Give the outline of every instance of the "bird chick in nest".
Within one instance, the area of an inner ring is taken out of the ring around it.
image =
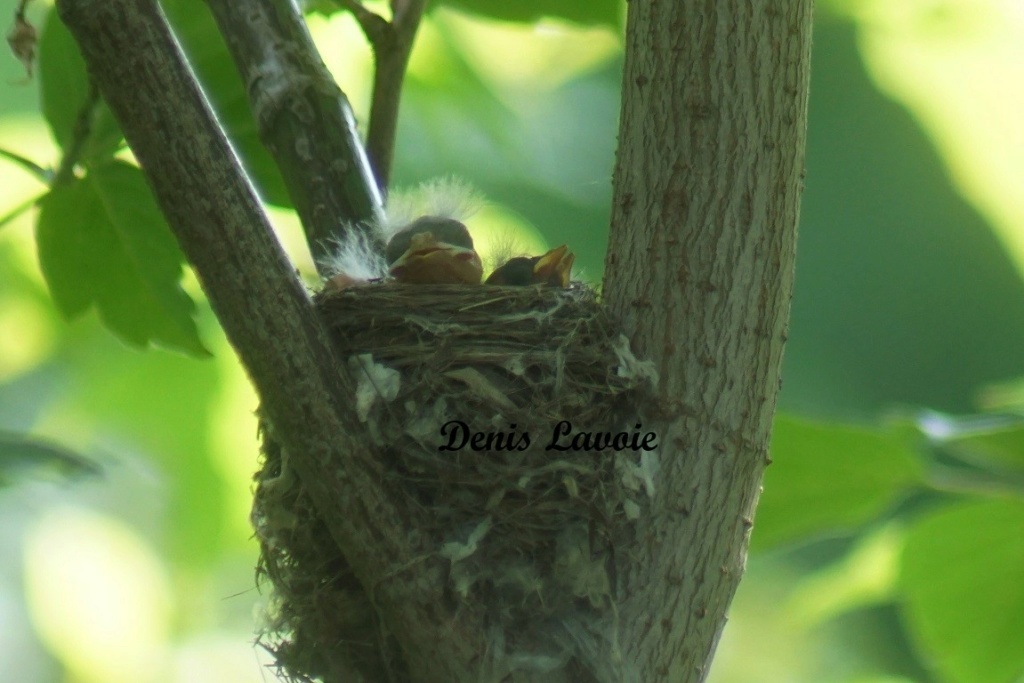
[[[527,257],[523,256],[513,257],[492,272],[485,284],[509,286],[525,286],[537,284],[564,288],[570,285],[571,271],[576,256],[568,250],[567,245],[561,245],[539,256]]]
[[[481,202],[475,191],[463,181],[451,177],[424,183],[412,192],[392,195],[381,218],[370,225],[369,234],[350,229],[323,265],[328,277],[326,289],[338,289],[390,276],[401,282],[420,284],[478,284],[482,276],[482,266],[471,236],[463,221],[478,210]],[[375,250],[375,242],[387,244],[383,258]]]
[[[399,282],[418,284],[479,284],[484,268],[464,221],[479,210],[482,200],[470,185],[454,177],[425,182],[412,192],[393,194],[380,218],[369,225],[369,230],[351,229],[343,240],[339,241],[324,269],[329,274],[325,289],[340,289],[385,278],[389,275]],[[539,285],[565,288],[569,286],[574,257],[565,244],[538,256],[518,256],[508,259],[508,249],[498,268],[486,279],[486,284],[509,286]],[[380,242],[386,244],[383,258],[377,253]]]

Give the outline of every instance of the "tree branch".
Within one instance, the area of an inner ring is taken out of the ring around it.
[[[401,645],[417,681],[470,681],[474,660],[483,651],[484,624],[467,610],[452,614],[443,596],[447,565],[412,532],[417,518],[383,488],[381,467],[353,437],[353,388],[348,377],[340,374],[323,327],[268,224],[256,197],[177,45],[155,0],[59,0],[56,8],[78,42],[92,77],[118,120],[175,235],[194,268],[214,310],[262,398],[262,412],[358,579],[372,596],[387,627]],[[437,627],[445,625],[446,638],[436,638]]]
[[[247,88],[250,104],[263,141],[280,168],[291,199],[302,222],[313,258],[320,268],[333,240],[350,227],[378,239],[367,226],[379,217],[382,207],[381,197],[359,136],[350,104],[322,62],[295,3],[272,0],[248,0],[242,4],[233,0],[211,0],[207,1]]]
[[[375,39],[371,38],[376,61],[367,146],[381,188],[387,188],[390,183],[402,86],[417,31],[425,8],[426,0],[393,0],[392,5],[393,16],[388,31],[384,32]]]
[[[351,13],[359,24],[371,46],[376,46],[391,29],[389,22],[379,15],[369,10],[358,0],[339,0],[339,4]]]
[[[629,7],[618,154],[614,178],[614,203],[604,285],[605,301],[624,324],[640,354],[656,362],[662,381],[659,390],[667,418],[656,428],[661,436],[659,491],[648,514],[638,521],[639,561],[623,568],[622,640],[628,660],[643,663],[651,680],[703,681],[731,600],[744,568],[747,542],[767,454],[792,291],[796,228],[802,187],[812,0],[754,3],[731,0],[695,0],[691,2],[632,2]]]

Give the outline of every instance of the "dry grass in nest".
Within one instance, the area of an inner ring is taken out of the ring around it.
[[[570,420],[574,432],[634,432],[656,378],[650,365],[638,361],[589,288],[577,285],[567,289],[400,285],[391,282],[318,295],[317,304],[357,388],[354,399],[367,446],[379,455],[394,483],[418,509],[421,530],[451,566],[449,590],[453,600],[485,605],[493,630],[483,680],[499,680],[515,670],[540,672],[559,668],[588,673],[590,681],[622,680],[615,657],[613,550],[653,489],[654,453],[642,451],[546,451],[557,423]],[[264,433],[264,467],[258,475],[253,517],[262,546],[261,570],[273,583],[278,611],[265,639],[287,674],[297,680],[318,676],[326,680],[403,680],[391,640],[375,622],[372,609],[298,482],[290,477],[270,433]],[[440,430],[453,421],[464,422],[473,432],[501,434],[487,450],[438,450],[450,440]]]

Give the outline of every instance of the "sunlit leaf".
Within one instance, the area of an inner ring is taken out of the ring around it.
[[[55,11],[50,11],[40,41],[39,53],[42,111],[51,129],[55,141],[65,149],[71,144],[89,96],[90,87],[88,75],[77,45]],[[87,112],[84,133],[88,136],[81,152],[83,161],[101,161],[109,157],[119,148],[122,138],[120,129],[108,108],[102,101],[98,101],[92,112]]]
[[[1007,499],[966,503],[946,508],[922,518],[910,528],[903,557],[902,588],[904,596],[903,615],[913,639],[943,680],[959,683],[1009,683],[1020,681],[1024,672],[1024,501]]]
[[[848,530],[876,518],[921,479],[921,466],[903,430],[870,429],[845,425],[808,422],[780,415],[775,421],[771,452],[774,463],[767,472],[753,536],[754,545],[763,547],[828,532]]]
[[[201,342],[193,318],[194,304],[178,284],[183,257],[151,195],[140,171],[129,164],[116,162],[95,169],[86,177],[54,189],[41,202],[37,233],[40,264],[55,302],[66,317],[73,318],[95,304],[104,323],[125,341],[140,347],[153,340],[198,356],[208,355]]]
[[[588,2],[577,0],[521,0],[513,3],[501,0],[444,0],[440,4],[502,20],[525,22],[533,22],[545,17],[553,17],[581,24],[600,24],[617,25],[621,22],[622,9],[620,0],[592,0]]]
[[[75,41],[54,10],[48,14],[39,45],[40,94],[43,114],[51,129],[55,141],[64,149],[72,138],[75,123],[81,108],[88,98],[89,86],[86,69]]]
[[[52,473],[64,478],[71,478],[86,475],[94,475],[100,472],[99,466],[88,458],[58,444],[26,434],[0,430],[0,487],[8,486],[24,478],[42,473]]]

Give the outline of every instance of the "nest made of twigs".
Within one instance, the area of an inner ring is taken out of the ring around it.
[[[357,387],[353,398],[367,444],[380,458],[393,481],[419,509],[420,530],[451,566],[449,590],[453,598],[486,605],[493,628],[488,664],[480,680],[499,680],[514,670],[543,671],[560,667],[589,672],[590,680],[621,680],[621,671],[601,665],[614,645],[614,547],[653,491],[654,451],[630,448],[640,442],[642,416],[656,378],[650,365],[638,360],[590,288],[415,286],[385,283],[318,295],[317,305],[331,333],[337,353]],[[258,474],[253,516],[262,550],[261,568],[275,586],[276,610],[265,640],[292,679],[400,680],[404,677],[387,634],[375,620],[373,610],[298,481],[289,477],[270,427],[265,424],[263,469]],[[625,449],[572,450],[571,444],[596,446],[577,434],[627,432],[617,443]],[[571,450],[547,450],[559,428],[558,444]]]

